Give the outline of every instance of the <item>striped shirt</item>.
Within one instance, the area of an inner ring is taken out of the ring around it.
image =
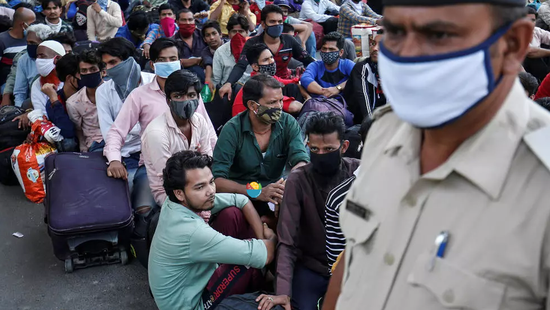
[[[345,237],[341,230],[339,222],[339,209],[352,185],[356,178],[356,176],[354,175],[342,182],[329,193],[325,207],[325,219],[326,241],[326,250],[330,271],[338,256],[345,248],[346,242]]]

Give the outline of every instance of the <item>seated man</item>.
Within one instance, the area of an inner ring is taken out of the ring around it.
[[[120,6],[117,2],[109,0],[99,0],[88,6],[86,13],[87,21],[87,36],[89,41],[103,41],[112,38],[116,35],[118,28],[122,26],[123,22],[122,14]]]
[[[48,83],[53,84],[56,91],[63,87],[63,82],[60,81],[57,75],[55,68],[56,63],[61,57],[65,55],[65,50],[61,43],[54,41],[48,40],[43,42],[38,46],[37,53],[36,68],[40,77],[34,81],[31,87],[31,101],[34,109],[43,111],[43,112],[47,117],[46,106],[47,100],[49,99],[47,95],[42,92],[42,87]]]
[[[63,82],[63,86],[60,90],[56,91],[54,85],[49,83],[43,86],[42,90],[49,98],[46,104],[46,112],[49,117],[49,120],[59,128],[64,139],[58,146],[58,151],[63,152],[75,152],[79,151],[75,126],[69,116],[66,103],[68,98],[75,94],[79,89],[78,77],[79,71],[79,56],[72,54],[67,54],[58,60],[56,64],[56,69],[59,80]]]
[[[230,75],[232,70],[236,65],[238,61],[245,43],[248,38],[248,30],[249,24],[247,19],[243,16],[239,14],[234,14],[229,20],[227,24],[227,28],[229,35],[230,41],[224,44],[216,50],[213,59],[213,63],[212,82],[216,87],[224,85],[227,81]],[[242,86],[249,79],[252,69],[248,64],[242,76],[235,84]]]
[[[30,89],[33,82],[38,75],[35,62],[38,45],[48,38],[53,32],[50,27],[42,24],[35,24],[27,28],[27,34],[26,38],[27,42],[27,49],[17,54],[14,58],[13,65],[7,79],[3,94],[2,105],[14,105],[19,107],[23,107],[23,102],[30,97]]]
[[[73,32],[61,32],[56,34],[52,34],[48,39],[49,40],[57,41],[63,45],[66,54],[71,53],[76,42]]]
[[[61,0],[42,0],[41,3],[42,9],[42,13],[45,17],[44,21],[46,25],[47,25],[52,29],[55,34],[62,32],[73,32],[72,26],[61,18],[63,12],[63,8]]]
[[[115,38],[103,43],[99,46],[97,53],[106,65],[107,73],[111,79],[99,86],[96,92],[96,102],[99,124],[103,139],[107,141],[108,134],[120,111],[126,98],[135,88],[151,83],[156,75],[140,71],[140,67],[134,59],[135,49],[131,42],[123,38]],[[131,197],[132,207],[136,210],[135,215],[136,226],[134,232],[139,240],[145,236],[146,223],[144,219],[155,202],[150,189],[145,166],[140,160],[141,150],[141,126],[137,124],[129,129],[123,143],[120,147],[121,162],[126,170],[126,175],[122,175],[128,180],[129,190]],[[111,177],[119,176],[111,173]]]
[[[142,11],[136,11],[131,14],[128,19],[126,25],[119,28],[115,36],[116,37],[122,37],[128,40],[133,44],[135,48],[140,48],[144,43],[145,37],[159,25],[149,23],[148,17],[146,13]]]
[[[273,53],[276,65],[276,76],[286,79],[291,78],[291,71],[287,68],[291,58],[295,58],[306,66],[315,61],[301,46],[294,38],[289,35],[282,34],[283,28],[283,14],[281,8],[275,5],[266,5],[262,10],[262,19],[261,26],[266,30],[260,35],[250,38],[245,44],[238,62],[232,71],[228,79],[224,85],[220,90],[220,96],[223,97],[227,94],[231,100],[233,94],[232,84],[235,84],[242,76],[249,63],[246,57],[248,48],[259,43],[263,43],[267,45]]]
[[[286,95],[283,99],[283,111],[292,114],[298,114],[302,108],[302,102],[295,100],[295,97],[301,97],[299,86],[297,84],[300,78],[288,79],[283,79],[274,75],[276,68],[275,60],[271,51],[265,44],[260,43],[248,48],[246,56],[253,71],[250,76],[254,76],[259,73],[268,75],[273,77],[284,85],[283,92]],[[243,99],[243,90],[241,89],[236,96],[233,104],[232,115],[234,116],[246,110]]]
[[[324,208],[329,192],[343,181],[351,177],[359,165],[359,160],[350,158],[343,158],[342,155],[347,149],[349,141],[344,140],[345,125],[342,118],[331,112],[320,112],[314,114],[310,117],[306,126],[306,133],[310,150],[311,163],[292,171],[288,177],[282,205],[281,204],[277,231],[279,239],[277,258],[276,295],[285,295],[284,302],[289,303],[291,297],[299,309],[315,309],[320,298],[324,296],[329,282],[329,273],[328,262],[325,250],[326,243],[325,232],[325,218],[319,215],[324,213]]]
[[[370,8],[368,4],[359,0],[348,0],[341,6],[339,11],[338,26],[338,32],[348,39],[352,38],[351,34],[351,30],[352,26],[360,24],[381,25],[382,23],[382,16],[376,13]]]
[[[81,152],[102,152],[105,144],[100,129],[96,104],[96,89],[103,83],[104,69],[104,64],[94,51],[89,50],[82,53],[79,57],[79,74],[78,85],[80,90],[67,99],[67,112],[74,124],[79,141]]]
[[[341,93],[345,87],[355,63],[347,59],[340,59],[344,52],[344,37],[337,32],[331,32],[323,37],[322,42],[321,53],[320,53],[322,60],[314,62],[307,67],[301,78],[301,84],[312,96],[321,95],[327,97],[332,97]]]
[[[113,177],[127,179],[128,173],[122,162],[122,149],[130,132],[134,130],[136,124],[140,125],[140,137],[151,121],[169,110],[164,92],[164,88],[167,77],[173,72],[180,69],[180,63],[178,59],[178,52],[175,41],[169,38],[160,38],[153,43],[150,50],[151,64],[155,71],[156,75],[152,82],[136,88],[128,96],[127,89],[116,88],[118,93],[126,94],[125,101],[117,115],[108,132],[104,152],[109,163],[108,174]],[[130,84],[134,85],[140,78],[134,73],[139,72],[139,67],[128,71],[127,63],[134,64],[128,60],[107,71],[110,76],[110,71],[130,73]],[[209,122],[210,147],[216,146],[217,136],[209,119],[203,102],[199,99],[199,105],[196,112],[200,114]],[[124,76],[117,77],[123,81]],[[110,60],[116,63],[117,59]],[[140,159],[140,165],[144,162]]]
[[[302,5],[300,13],[300,19],[305,20],[311,20],[319,24],[323,27],[323,32],[327,34],[334,31],[337,31],[338,25],[338,18],[334,16],[339,14],[340,7],[329,0],[305,0]]]
[[[550,66],[547,61],[550,57],[550,49],[543,46],[543,44],[547,47],[550,45],[550,32],[538,27],[534,27],[533,35],[526,58],[523,65],[526,71],[534,75],[539,80],[543,80],[546,75],[550,72]],[[527,18],[535,24],[537,17],[537,13],[535,9],[527,6]]]
[[[261,272],[254,268],[262,268],[273,260],[277,239],[272,230],[262,223],[252,204],[245,196],[237,194],[216,194],[216,185],[211,170],[212,160],[210,156],[190,151],[175,153],[167,162],[163,175],[165,192],[169,197],[164,203],[151,246],[148,268],[149,284],[159,310],[188,309],[203,309],[207,307],[215,308],[225,295],[240,294],[260,289],[261,281]],[[198,214],[209,210],[217,216],[210,227]],[[226,277],[230,278],[217,287],[215,283]],[[221,291],[221,296],[215,295]]]
[[[239,14],[247,18],[249,25],[248,31],[254,31],[256,24],[256,15],[250,11],[250,5],[248,1],[232,0],[221,0],[212,3],[208,16],[209,20],[213,20],[217,21],[220,25],[221,30],[223,35],[228,35],[228,31],[226,26],[230,18],[235,14]]]
[[[171,38],[176,41],[180,56],[182,67],[195,73],[199,78],[202,84],[204,83],[205,77],[204,69],[201,66],[203,59],[201,58],[201,54],[206,45],[202,37],[200,30],[196,29],[195,19],[193,14],[189,9],[184,9],[178,12],[178,17],[177,22],[180,30]]]
[[[26,30],[35,20],[35,14],[32,10],[25,8],[20,8],[14,13],[12,27],[7,31],[0,33],[0,85],[4,84],[10,71],[15,55],[26,48]]]
[[[203,50],[201,53],[202,65],[205,70],[205,84],[209,86],[212,92],[216,89],[216,85],[212,83],[213,60],[214,54],[218,48],[222,46],[223,42],[222,40],[220,27],[217,21],[207,21],[201,30],[202,36],[207,46]]]
[[[523,87],[528,97],[533,100],[535,99],[535,93],[536,93],[539,86],[537,79],[531,74],[527,72],[519,72],[518,76]]]
[[[259,196],[253,197],[255,206],[260,214],[270,216],[274,213],[269,209],[268,202],[277,205],[281,202],[285,187],[284,182],[281,178],[287,165],[295,169],[306,164],[309,160],[297,121],[289,114],[282,112],[282,104],[283,98],[282,89],[284,85],[271,76],[261,74],[253,77],[243,86],[243,100],[246,104],[247,110],[232,118],[222,129],[218,142],[214,150],[214,158],[213,173],[216,179],[216,184],[219,192],[238,193],[247,195],[247,183],[254,182],[260,183],[263,188]]]
[[[159,38],[169,38],[173,36],[176,31],[180,30],[176,22],[175,23],[176,18],[175,14],[176,12],[172,6],[166,3],[162,5],[158,8],[159,16],[159,21],[163,24],[161,25],[153,24],[153,29],[147,33],[147,37],[145,39],[143,43],[143,52],[145,57],[149,60],[150,54],[150,48],[153,42]]]
[[[201,88],[201,84],[196,75],[186,70],[178,70],[171,74],[166,81],[165,86],[166,102],[170,109],[149,123],[142,136],[142,152],[149,178],[150,188],[157,204],[162,205],[167,197],[162,184],[162,172],[166,165],[166,161],[174,154],[180,151],[189,150],[195,151],[212,156],[209,132],[209,124],[203,116],[195,112],[199,104],[199,95]]]
[[[361,124],[364,119],[371,117],[375,109],[386,104],[386,98],[381,87],[380,80],[380,76],[378,72],[378,60],[379,44],[383,36],[384,32],[381,28],[369,43],[370,57],[357,63],[354,67],[346,84],[343,95],[348,104],[348,108],[354,115],[354,124]]]
[[[314,58],[316,57],[316,42],[315,35],[312,30],[313,30],[312,24],[289,15],[290,5],[288,0],[277,0],[272,4],[277,5],[282,9],[283,15],[283,19],[286,24],[292,25],[294,29],[298,35],[296,36],[299,38],[303,48]]]

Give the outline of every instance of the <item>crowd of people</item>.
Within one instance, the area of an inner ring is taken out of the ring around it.
[[[226,0],[82,1],[44,0],[40,3],[6,3],[0,19],[0,83],[3,93],[1,106],[15,105],[26,112],[14,119],[22,129],[31,126],[27,114],[38,109],[59,129],[63,140],[56,145],[59,152],[101,152],[107,160],[107,176],[127,181],[135,220],[134,239],[146,240],[153,215],[160,213],[149,251],[148,273],[151,292],[159,309],[212,309],[232,296],[258,291],[270,293],[252,295],[258,309],[334,309],[340,293],[339,309],[357,309],[386,304],[394,278],[381,269],[405,257],[405,248],[391,252],[391,241],[405,247],[407,242],[388,230],[413,229],[414,215],[400,222],[398,212],[385,206],[401,205],[402,195],[410,213],[429,195],[427,188],[440,192],[425,207],[433,218],[446,217],[433,204],[453,203],[449,188],[462,186],[460,195],[473,190],[468,178],[491,197],[471,194],[473,204],[497,199],[503,186],[516,193],[513,184],[493,183],[459,160],[476,160],[481,170],[505,178],[506,172],[489,169],[491,158],[477,157],[456,146],[444,156],[436,153],[447,143],[433,141],[437,131],[470,112],[472,102],[484,102],[505,83],[512,93],[502,107],[510,114],[495,116],[492,132],[481,131],[480,139],[460,148],[491,146],[510,160],[515,152],[498,143],[518,138],[527,120],[512,118],[521,109],[511,103],[526,96],[548,109],[550,105],[550,32],[543,27],[546,2],[539,9],[512,4],[520,9],[500,18],[511,20],[496,27],[480,46],[457,53],[465,57],[452,68],[465,74],[442,71],[455,54],[444,46],[454,43],[467,26],[453,30],[451,23],[415,24],[400,7],[430,6],[431,0],[386,0],[389,14],[383,17],[380,3],[357,0],[252,1]],[[361,23],[378,28],[368,41],[369,57],[357,58],[351,28]],[[414,142],[434,151],[421,164],[421,172],[407,165],[418,162],[419,147]],[[488,51],[512,26],[516,31],[508,46]],[[466,287],[471,274],[456,275],[452,265],[440,277],[453,277]],[[484,117],[494,112],[488,108],[467,128],[481,130]],[[363,295],[356,290],[367,277],[371,293]],[[491,58],[499,52],[507,63],[491,67]],[[485,221],[492,215],[468,210],[468,215]],[[411,274],[407,281],[422,284],[425,274]],[[441,297],[451,306],[454,294],[449,288]],[[442,104],[448,97],[452,91],[458,107]],[[400,272],[396,288],[403,292],[404,274]],[[497,133],[497,126],[513,126],[507,134]],[[371,236],[379,228],[380,240],[373,245]],[[481,36],[461,47],[478,46]],[[481,302],[456,305],[462,307],[489,305]],[[513,72],[517,63],[522,92]],[[463,70],[486,70],[472,77]],[[421,195],[407,194],[412,183]],[[441,62],[441,67],[431,67],[428,58]],[[390,299],[391,305],[407,307],[406,303]],[[360,165],[359,155],[364,148],[368,154]],[[441,17],[453,20],[452,13],[441,11]],[[442,263],[432,259],[428,272]],[[471,290],[485,288],[472,280]],[[377,270],[362,272],[365,263]],[[371,250],[386,266],[373,260]],[[441,0],[453,6],[460,0]],[[381,284],[379,288],[369,280],[377,278]],[[487,0],[512,3],[519,0]],[[454,179],[444,181],[455,170]],[[429,18],[420,12],[415,18]],[[510,165],[498,159],[498,165]]]

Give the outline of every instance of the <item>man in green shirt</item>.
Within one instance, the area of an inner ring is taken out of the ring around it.
[[[289,114],[282,112],[282,106],[283,96],[282,89],[284,85],[271,76],[260,74],[249,79],[243,87],[243,103],[248,110],[232,118],[224,127],[221,132],[213,154],[214,158],[213,170],[218,192],[237,193],[247,195],[246,183],[259,182],[263,188],[259,196],[255,197],[254,204],[261,216],[272,214],[267,205],[268,202],[276,205],[276,209],[284,194],[284,181],[281,177],[286,164],[295,169],[309,162],[309,156],[302,141],[300,128],[296,120]]]
[[[250,286],[255,290],[261,289],[251,283],[262,273],[255,268],[262,268],[273,260],[277,239],[273,231],[263,224],[253,206],[246,196],[235,194],[216,194],[216,187],[211,170],[212,160],[210,156],[191,151],[185,151],[174,154],[167,162],[164,172],[164,187],[169,199],[165,200],[151,247],[148,266],[149,283],[157,305],[160,310],[185,309],[202,310],[216,305],[227,295],[245,293]],[[213,216],[212,227],[208,225],[202,217],[206,211],[211,211]],[[258,239],[248,239],[255,235]]]

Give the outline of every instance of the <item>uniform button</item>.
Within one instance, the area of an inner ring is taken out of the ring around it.
[[[416,205],[417,201],[415,197],[411,195],[407,195],[409,196],[406,196],[404,200],[406,204],[410,207],[414,207]]]
[[[390,253],[386,253],[384,256],[384,260],[385,264],[387,264],[389,266],[393,265],[395,259],[393,255]]]
[[[453,303],[455,296],[454,298],[454,294],[453,290],[449,289],[443,293],[443,300],[448,303]]]

